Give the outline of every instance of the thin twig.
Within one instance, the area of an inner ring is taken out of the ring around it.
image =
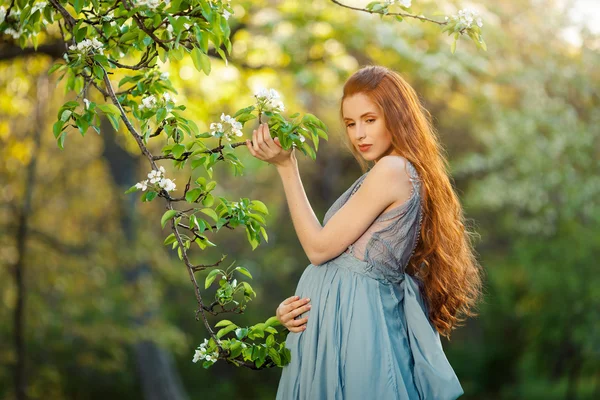
[[[399,12],[389,13],[384,14],[380,12],[376,11],[372,11],[364,8],[350,6],[342,3],[337,0],[330,0],[334,3],[342,7],[357,11],[365,12],[371,14],[378,14],[394,16],[400,16],[409,18],[413,18],[434,23],[442,26],[447,24],[448,22],[444,21],[444,22],[434,20],[423,16],[406,13]]]

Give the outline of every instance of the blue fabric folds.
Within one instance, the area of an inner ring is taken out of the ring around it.
[[[283,368],[277,394],[277,400],[446,400],[455,399],[463,393],[461,386],[444,353],[439,335],[428,319],[417,282],[406,273],[392,279],[383,275],[374,266],[347,253],[341,255],[319,266],[309,265],[301,276],[295,295],[311,298],[312,309],[299,317],[308,316],[307,329],[300,333],[289,333],[286,343],[292,354],[291,363]]]
[[[455,399],[464,393],[456,375],[445,355],[442,347],[439,334],[430,322],[427,316],[427,311],[420,293],[418,284],[413,277],[405,273],[405,278],[401,283],[404,294],[404,301],[403,308],[406,319],[410,346],[414,361],[414,368],[413,377],[421,399]]]

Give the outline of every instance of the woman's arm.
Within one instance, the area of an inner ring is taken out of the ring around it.
[[[267,127],[264,123],[253,135],[252,147],[248,146],[252,154],[258,158],[273,163],[276,167],[283,184],[293,224],[300,242],[312,265],[318,265],[339,255],[351,244],[357,240],[386,208],[397,200],[410,198],[411,186],[404,158],[397,156],[387,156],[378,161],[370,171],[359,189],[329,221],[325,227],[320,224],[307,198],[300,176],[297,162],[293,153],[283,154],[278,144],[271,137]]]

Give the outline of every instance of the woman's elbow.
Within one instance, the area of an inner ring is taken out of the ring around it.
[[[312,265],[318,266],[325,263],[326,262],[332,258],[323,252],[320,252],[316,251],[318,252],[314,252],[308,257]]]

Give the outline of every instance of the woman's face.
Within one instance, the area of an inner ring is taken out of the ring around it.
[[[343,119],[346,127],[346,132],[353,146],[365,160],[377,162],[382,157],[389,154],[394,154],[391,139],[391,133],[386,129],[384,116],[381,110],[368,96],[363,93],[357,93],[344,99],[342,106]]]

